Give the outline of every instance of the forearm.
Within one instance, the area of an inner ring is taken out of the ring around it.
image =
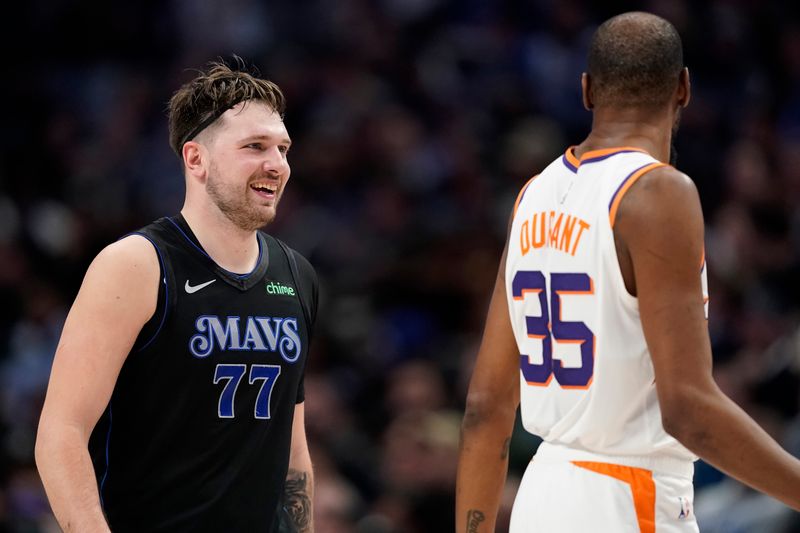
[[[467,412],[462,429],[456,492],[456,532],[464,533],[494,532],[496,518],[507,471],[509,446],[513,427],[514,413],[497,413],[490,417],[480,417]]]
[[[37,466],[52,509],[61,528],[66,532],[84,532],[97,533],[110,531],[101,508],[95,475],[85,440],[77,429],[67,427],[54,430],[40,429],[35,449]]]
[[[298,457],[293,456],[289,466],[284,491],[284,505],[291,520],[298,533],[309,533],[314,531],[313,518],[313,497],[314,477],[310,457],[307,452],[298,454]]]
[[[756,489],[775,497],[796,510],[800,510],[800,461],[788,453],[737,405],[717,389],[710,392],[696,394],[686,405],[685,423],[676,423],[673,433],[685,446],[709,463],[731,476]]]

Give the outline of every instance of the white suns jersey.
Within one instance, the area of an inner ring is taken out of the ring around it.
[[[663,429],[654,380],[654,370],[641,325],[637,299],[626,291],[616,252],[613,225],[619,203],[628,189],[642,174],[664,165],[638,148],[617,148],[587,152],[579,161],[570,150],[527,183],[519,195],[510,232],[505,275],[507,297],[514,335],[520,352],[521,413],[524,427],[549,443],[578,451],[613,456],[668,457],[693,461],[696,457]],[[697,272],[703,279],[703,292],[707,293],[704,259]]]

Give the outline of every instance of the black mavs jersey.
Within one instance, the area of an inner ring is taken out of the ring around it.
[[[107,409],[92,433],[89,445],[101,499],[112,532],[188,531],[239,532],[272,531],[287,472],[295,404],[304,400],[303,377],[317,301],[317,275],[306,260],[269,235],[258,232],[259,260],[251,274],[239,275],[223,270],[205,253],[181,215],[160,219],[137,232],[151,241],[157,251],[162,273],[157,311],[141,332],[122,368]]]

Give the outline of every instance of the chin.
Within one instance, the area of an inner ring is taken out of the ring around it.
[[[275,210],[272,210],[266,213],[259,213],[260,216],[254,221],[259,224],[258,228],[262,228],[268,225],[273,222],[277,214]]]
[[[264,227],[271,223],[275,217],[275,211],[265,212],[258,211],[260,212],[252,212],[229,217],[232,222],[239,228],[246,231],[255,231]]]

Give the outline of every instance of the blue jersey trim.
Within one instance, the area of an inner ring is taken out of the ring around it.
[[[148,240],[154,247],[157,253],[163,276],[162,280],[165,286],[165,304],[164,311],[161,322],[152,337],[142,346],[136,352],[141,352],[151,344],[157,337],[164,325],[169,309],[169,297],[166,266],[160,249],[156,243],[151,238],[144,234],[139,232],[133,232],[124,236],[123,238],[132,235],[138,235]]]
[[[167,220],[172,223],[175,227],[193,247],[210,260],[219,268],[228,274],[239,279],[246,279],[256,271],[261,262],[263,253],[263,248],[261,243],[261,239],[256,238],[259,249],[259,253],[257,261],[253,269],[251,272],[243,274],[232,272],[220,266],[201,248],[193,241],[173,219],[172,217],[167,217]]]
[[[573,165],[567,158],[565,153],[561,158],[563,163],[571,172],[576,173],[577,173],[578,169],[575,165]]]

